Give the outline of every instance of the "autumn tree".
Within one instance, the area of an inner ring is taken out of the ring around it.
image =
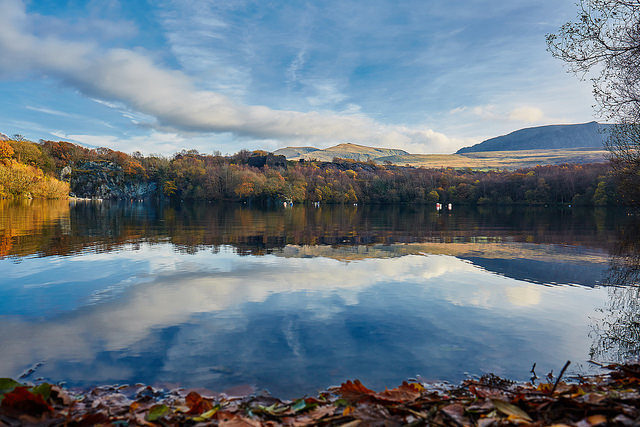
[[[606,119],[614,120],[620,124],[615,126],[606,144],[613,166],[619,176],[621,192],[631,204],[640,205],[640,122],[640,0],[579,0],[578,20],[564,24],[557,34],[547,35],[548,50],[555,56],[568,64],[569,70],[583,77],[591,77],[595,97],[599,114]]]

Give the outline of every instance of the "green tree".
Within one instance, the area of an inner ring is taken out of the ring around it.
[[[599,206],[603,206],[607,205],[608,200],[606,190],[606,185],[604,181],[600,181],[597,186],[592,200],[593,200],[594,205]]]

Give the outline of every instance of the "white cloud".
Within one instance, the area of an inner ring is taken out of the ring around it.
[[[57,110],[44,107],[37,107],[28,105],[24,107],[24,108],[28,110],[39,112],[46,114],[63,117],[74,117],[74,115],[72,114]]]
[[[470,114],[485,120],[500,121],[502,122],[515,121],[527,123],[539,123],[544,120],[553,121],[553,119],[548,118],[540,108],[531,106],[524,106],[516,107],[510,110],[508,106],[499,107],[495,104],[487,104],[472,107],[462,106],[455,108],[449,111],[449,115],[466,115]]]
[[[147,124],[156,128],[178,132],[223,133],[228,132],[243,137],[280,140],[283,145],[294,142],[326,144],[348,141],[372,145],[390,145],[413,148],[416,152],[435,151],[449,151],[462,145],[463,141],[453,139],[429,129],[415,129],[404,126],[384,125],[363,115],[343,115],[331,112],[277,110],[264,106],[254,106],[241,104],[218,92],[198,89],[193,81],[183,72],[159,66],[145,53],[128,49],[104,49],[91,42],[75,42],[52,36],[38,36],[30,31],[32,18],[26,13],[24,4],[17,0],[0,0],[0,65],[6,72],[43,74],[54,77],[90,97],[124,104],[136,111],[153,117],[155,121]]]
[[[516,108],[509,113],[509,119],[513,121],[519,121],[529,123],[537,123],[542,121],[545,117],[544,112],[540,109],[536,107],[526,106]]]

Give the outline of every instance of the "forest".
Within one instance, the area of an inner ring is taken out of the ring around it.
[[[71,196],[127,199],[158,198],[181,200],[231,201],[264,204],[291,202],[390,204],[417,203],[492,204],[566,204],[602,206],[624,204],[618,192],[616,178],[608,163],[551,165],[517,170],[490,171],[451,168],[429,169],[336,158],[331,162],[309,161],[287,161],[285,157],[261,151],[242,151],[230,156],[203,154],[193,150],[184,150],[170,157],[147,155],[136,152],[131,155],[106,148],[91,149],[64,141],[41,141],[37,143],[18,138],[0,143],[0,158],[4,169],[11,167],[31,168],[32,174],[56,187],[57,191],[51,192],[54,197],[65,191],[68,183]],[[11,180],[2,181],[0,175],[0,193],[7,197],[25,195],[47,197],[46,192],[25,188],[10,188]]]

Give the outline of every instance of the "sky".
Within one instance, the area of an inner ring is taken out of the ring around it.
[[[445,153],[526,127],[551,124],[588,122],[595,119],[590,83],[566,72],[565,66],[546,51],[545,36],[577,16],[575,0],[364,0],[272,1],[252,0],[99,0],[0,0],[0,131],[8,135],[20,134],[30,139],[63,140],[125,151],[169,155],[184,148],[208,152],[234,153],[244,148],[271,150],[288,146],[312,146],[323,148],[346,142],[364,145],[404,149],[412,153]]]

